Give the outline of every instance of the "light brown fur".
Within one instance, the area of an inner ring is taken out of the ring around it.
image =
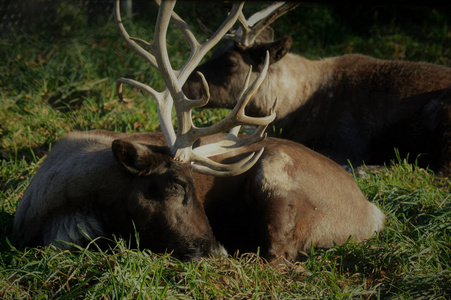
[[[269,138],[263,142],[265,150],[260,160],[251,170],[237,178],[216,178],[209,194],[205,200],[204,205],[215,235],[229,251],[254,251],[260,245],[262,255],[272,261],[280,257],[293,261],[299,258],[299,251],[308,251],[312,245],[318,248],[329,248],[335,243],[342,244],[352,235],[355,242],[371,237],[373,232],[382,230],[385,218],[382,212],[367,201],[351,176],[335,163],[321,155],[299,144],[290,141],[273,138]],[[230,186],[236,187],[237,191],[231,191]]]

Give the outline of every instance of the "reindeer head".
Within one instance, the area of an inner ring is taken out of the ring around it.
[[[269,55],[269,63],[270,67],[284,57],[291,50],[292,41],[291,37],[287,37],[274,41],[273,36],[273,30],[268,26],[278,18],[287,12],[297,7],[298,3],[287,3],[279,2],[268,7],[254,14],[247,20],[241,12],[238,18],[239,28],[231,33],[224,36],[223,40],[232,40],[224,46],[216,50],[208,61],[196,68],[194,72],[201,72],[205,77],[210,87],[212,101],[206,107],[212,107],[233,108],[233,102],[229,100],[238,95],[241,87],[241,83],[247,74],[250,65],[255,72],[254,76],[263,69],[267,52]],[[191,97],[197,97],[201,94],[200,81],[193,72],[183,88],[185,93]],[[248,108],[250,113],[256,115],[255,110],[253,107],[255,103],[251,102]],[[202,25],[204,32],[211,32],[203,25]],[[265,93],[262,90],[260,94]]]
[[[130,185],[131,189],[127,191],[127,212],[131,216],[139,236],[140,246],[156,252],[172,251],[175,256],[185,259],[193,259],[210,254],[225,253],[224,248],[215,240],[201,203],[198,201],[192,177],[190,165],[173,160],[167,147],[144,145],[136,142],[117,139],[113,141],[112,148],[113,154],[125,173],[129,175],[132,181]]]

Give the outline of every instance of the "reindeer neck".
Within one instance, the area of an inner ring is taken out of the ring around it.
[[[259,102],[263,100],[266,103],[272,103],[277,96],[277,108],[276,106],[277,119],[282,119],[288,116],[289,113],[295,111],[300,107],[318,91],[324,83],[331,77],[333,72],[329,71],[323,65],[326,63],[322,61],[313,61],[295,54],[289,53],[280,61],[272,65],[270,69],[268,79],[263,83],[269,86],[260,90],[269,92],[260,96]]]

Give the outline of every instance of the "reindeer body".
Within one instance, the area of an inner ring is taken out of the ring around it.
[[[375,232],[383,229],[384,214],[366,199],[351,176],[338,165],[321,155],[294,142],[272,138],[233,152],[215,157],[217,161],[232,162],[263,146],[265,150],[259,160],[248,172],[232,177],[217,177],[201,174],[180,173],[171,176],[174,166],[167,168],[168,164],[174,164],[166,154],[161,154],[158,158],[162,163],[138,176],[129,173],[113,155],[111,145],[115,139],[136,146],[122,151],[131,152],[142,147],[158,147],[166,145],[161,133],[133,134],[123,134],[104,131],[72,132],[60,141],[50,153],[36,174],[21,200],[15,219],[16,238],[25,245],[47,245],[53,243],[59,246],[66,245],[54,241],[58,239],[82,245],[99,236],[119,235],[128,238],[134,234],[134,225],[139,234],[142,247],[147,247],[154,251],[175,250],[174,255],[190,258],[222,251],[220,246],[212,238],[208,221],[203,216],[203,206],[217,240],[224,244],[228,251],[256,251],[260,245],[262,255],[272,261],[281,256],[292,261],[297,259],[299,250],[306,251],[312,246],[324,248],[343,243],[352,235],[355,241],[367,239]],[[173,191],[173,178],[182,178],[186,182],[185,193],[154,198],[163,191]],[[187,194],[189,198],[188,204],[184,203]],[[191,195],[189,190],[195,191],[196,195]],[[197,242],[203,246],[196,248]]]
[[[302,96],[298,106],[293,105],[290,112],[283,111],[281,117],[275,123],[276,130],[280,132],[282,137],[303,143],[343,165],[350,159],[353,164],[357,165],[364,161],[369,164],[382,164],[394,158],[394,148],[398,148],[402,158],[409,153],[413,159],[422,154],[419,161],[423,166],[428,166],[449,176],[451,163],[448,151],[449,143],[447,133],[449,105],[451,101],[451,69],[431,64],[381,60],[361,55],[347,55],[317,61],[307,61],[305,65],[309,63],[317,67],[322,81],[313,78],[301,79],[301,86],[311,84],[305,88],[309,93],[298,91]]]
[[[322,155],[294,142],[275,138],[268,138],[262,143],[265,150],[256,165],[246,173],[233,177],[207,177],[203,175],[194,176],[196,187],[200,193],[206,193],[203,203],[215,236],[226,248],[230,253],[240,249],[240,252],[253,251],[260,247],[262,256],[272,261],[282,257],[291,261],[298,259],[299,251],[308,251],[312,245],[317,248],[330,248],[334,243],[343,244],[352,234],[354,242],[367,239],[376,231],[382,231],[385,217],[377,207],[368,202],[352,177],[340,166]],[[260,144],[250,146],[246,151],[251,151]],[[216,159],[228,161],[226,157],[216,157]],[[205,185],[209,188],[199,188]]]
[[[383,60],[357,54],[346,55],[313,61],[292,53],[287,53],[292,44],[289,37],[273,42],[263,43],[246,48],[229,45],[222,49],[208,61],[196,69],[204,74],[209,84],[212,97],[208,107],[223,107],[228,108],[233,104],[228,100],[236,94],[243,76],[242,72],[251,64],[256,71],[261,67],[261,53],[265,50],[270,50],[272,57],[267,77],[246,109],[250,115],[265,115],[273,105],[277,96],[275,130],[270,126],[269,133],[301,143],[329,157],[340,164],[346,164],[348,159],[355,165],[360,165],[363,161],[368,164],[381,164],[395,158],[394,148],[398,148],[403,158],[408,152],[413,159],[422,154],[419,161],[421,166],[428,166],[444,175],[449,175],[451,171],[451,143],[449,139],[451,91],[451,69],[433,64],[402,61]],[[197,83],[195,77],[190,77],[184,87],[185,93],[194,98],[198,93]]]

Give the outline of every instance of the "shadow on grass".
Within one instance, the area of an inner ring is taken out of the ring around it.
[[[15,240],[14,233],[13,225],[14,219],[14,214],[4,212],[0,212],[0,252],[9,251],[10,249],[9,243],[14,245]]]
[[[97,103],[101,102],[100,98],[101,98],[100,92],[88,90],[89,91],[73,91],[69,93],[55,92],[49,95],[48,101],[51,106],[55,109],[65,113],[75,110],[82,106],[84,101],[88,98],[94,98]]]

